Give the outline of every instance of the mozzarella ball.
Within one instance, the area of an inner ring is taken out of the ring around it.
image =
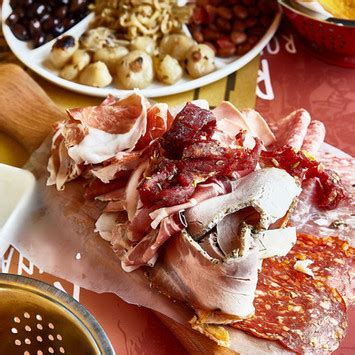
[[[128,51],[126,47],[120,46],[117,46],[113,47],[105,47],[98,49],[94,52],[93,60],[96,61],[100,61],[104,62],[107,66],[110,72],[111,73],[115,73],[118,61],[123,57],[128,54]]]
[[[50,62],[52,63],[55,68],[60,69],[64,67],[64,65],[68,63],[71,58],[73,54],[78,48],[78,43],[73,36],[65,36],[58,39],[54,44],[51,50],[49,57]]]
[[[203,44],[199,44],[194,46],[190,48],[185,59],[186,69],[187,72],[191,77],[196,78],[203,76],[215,70],[215,64],[214,62],[215,58],[215,54],[213,50],[207,45]]]
[[[144,51],[150,55],[153,55],[156,48],[156,43],[154,39],[150,37],[144,36],[139,36],[132,40],[130,46],[132,50],[140,50]]]
[[[140,50],[136,50],[131,52],[124,57],[120,60],[116,69],[116,80],[123,88],[128,89],[132,89],[137,88],[142,89],[146,87],[151,84],[154,76],[152,58],[145,52]]]
[[[76,66],[78,69],[80,71],[90,63],[91,59],[90,55],[87,51],[80,49],[79,49],[75,51],[72,57],[72,64]]]
[[[183,74],[183,70],[178,61],[174,58],[169,55],[162,55],[164,56],[154,57],[154,65],[156,72],[157,79],[162,82],[169,85],[173,84],[179,80],[180,80]]]
[[[104,62],[94,62],[85,67],[80,74],[79,80],[81,84],[98,87],[100,88],[108,86],[112,81],[112,76],[111,76],[107,67]]]
[[[60,71],[59,76],[67,80],[73,81],[78,75],[79,74],[79,70],[77,66],[72,64],[68,64]]]
[[[173,35],[168,35],[163,38],[160,44],[160,54],[168,54],[179,61],[182,61],[185,57],[187,52],[192,46],[197,43],[191,38],[181,34],[171,34]]]

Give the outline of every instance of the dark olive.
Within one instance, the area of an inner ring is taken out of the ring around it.
[[[56,25],[53,29],[52,32],[54,36],[57,36],[61,34],[65,31],[65,29],[63,25],[64,24],[60,24]]]
[[[66,30],[70,28],[74,25],[76,21],[74,19],[70,18],[65,18],[63,21],[63,26],[64,26]]]
[[[72,0],[70,6],[70,11],[73,12],[78,12],[82,10],[86,7],[86,0]]]
[[[24,18],[26,14],[24,8],[20,7],[16,7],[13,12],[14,13],[19,17],[17,18]]]
[[[34,19],[30,21],[29,26],[29,30],[32,37],[38,36],[41,32],[41,24],[39,20],[38,19]]]
[[[54,12],[54,14],[57,18],[64,19],[66,16],[68,11],[68,7],[66,6],[61,6],[57,8],[56,8]]]
[[[43,20],[42,26],[44,31],[48,33],[52,31],[55,26],[55,19],[49,16],[44,22]]]
[[[70,0],[57,0],[57,4],[58,2],[59,4],[68,6],[70,2]]]
[[[46,38],[44,34],[43,33],[39,33],[39,34],[33,37],[33,47],[36,48],[42,45],[46,42]]]
[[[12,31],[16,38],[17,38],[22,41],[26,41],[30,39],[29,34],[26,28],[26,27],[21,24],[18,23],[11,27],[11,29]]]
[[[19,18],[17,14],[13,12],[13,13],[10,14],[6,20],[6,24],[9,26],[11,26],[18,22]]]
[[[33,4],[34,0],[24,0],[23,2],[22,0],[23,6],[27,7]]]
[[[38,18],[40,18],[46,13],[47,9],[45,5],[43,4],[34,3],[28,7],[27,17],[31,18],[31,19],[35,17]]]

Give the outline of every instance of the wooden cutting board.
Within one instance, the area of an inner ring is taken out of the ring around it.
[[[1,141],[7,140],[8,154],[12,154],[16,162],[20,165],[25,161],[26,157],[32,153],[41,143],[50,132],[52,123],[59,120],[65,119],[66,115],[64,111],[57,107],[54,103],[44,91],[23,69],[16,65],[12,64],[0,65],[0,131],[14,139],[18,144],[10,141],[5,137],[0,136]],[[190,354],[234,354],[234,352],[222,347],[220,347],[205,337],[195,332],[189,328],[175,322],[159,313],[154,312],[180,341]]]

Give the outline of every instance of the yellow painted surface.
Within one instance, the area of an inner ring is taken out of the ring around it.
[[[236,78],[235,86],[234,90],[230,92],[230,101],[238,108],[254,108],[256,103],[256,84],[258,72],[259,64],[259,56],[255,58],[245,66],[238,71]]]
[[[154,101],[159,102],[166,103],[170,106],[172,106],[183,103],[189,101],[193,100],[194,91],[192,90],[187,92],[186,92],[169,96],[160,97],[154,98],[151,99]]]
[[[0,132],[0,163],[2,163],[19,167],[23,166],[26,161],[28,157],[28,154],[21,145],[11,138],[3,133]]]
[[[202,99],[206,99],[209,103],[210,106],[216,106],[218,105],[224,100],[226,87],[227,83],[227,77],[226,77],[217,81],[206,86],[200,88],[199,93],[199,98]]]

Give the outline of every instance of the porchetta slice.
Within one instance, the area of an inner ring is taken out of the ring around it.
[[[294,179],[284,171],[273,167],[255,171],[237,181],[235,189],[230,193],[208,199],[189,209],[185,213],[187,228],[170,239],[161,251],[156,266],[147,272],[151,281],[157,289],[174,299],[184,301],[194,308],[197,313],[210,314],[205,320],[212,323],[227,323],[252,316],[254,311],[253,303],[260,259],[268,255],[285,254],[291,249],[295,240],[295,232],[289,240],[289,245],[281,244],[280,251],[277,242],[260,244],[258,233],[267,241],[273,240],[264,235],[272,224],[285,216],[301,190]]]

